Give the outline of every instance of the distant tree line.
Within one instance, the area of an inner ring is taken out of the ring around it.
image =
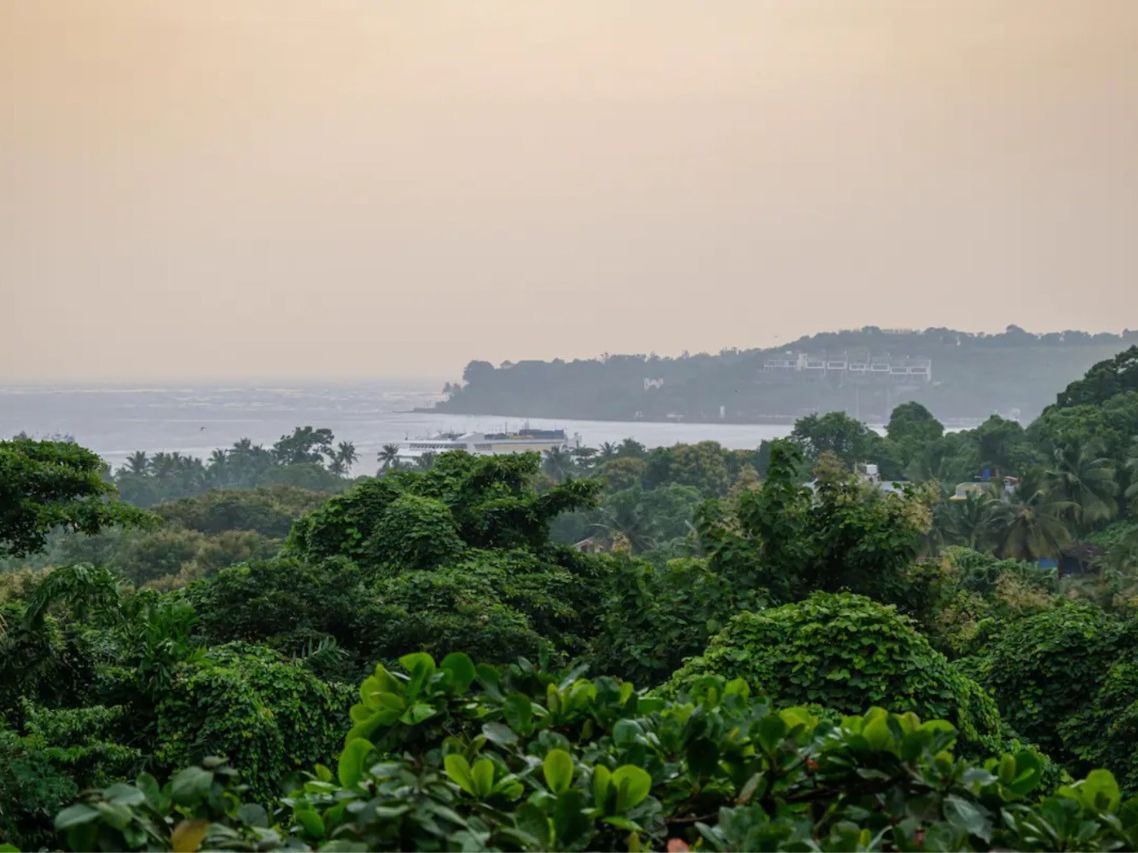
[[[842,411],[861,420],[884,421],[895,406],[907,400],[919,402],[941,419],[981,419],[995,410],[1026,423],[1038,415],[1061,387],[1129,343],[1138,342],[1138,332],[1088,334],[1077,330],[1034,335],[1014,325],[1001,334],[973,334],[939,327],[918,331],[889,331],[874,327],[809,336],[775,349],[724,350],[717,354],[701,353],[674,358],[648,354],[605,355],[597,359],[507,362],[497,367],[486,361],[470,361],[460,381],[447,383],[438,411],[544,417],[750,422],[789,421],[812,412]],[[773,371],[763,369],[771,356],[786,351],[836,356],[855,350],[901,358],[926,358],[932,361],[931,383],[857,380],[849,373]]]

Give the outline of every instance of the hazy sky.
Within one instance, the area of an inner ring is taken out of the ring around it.
[[[667,353],[769,345],[809,332],[860,325],[1113,330],[1138,326],[1138,0],[880,0],[689,2],[426,0],[0,0],[0,377],[7,380],[297,376],[459,376],[466,361],[591,356],[607,351]]]

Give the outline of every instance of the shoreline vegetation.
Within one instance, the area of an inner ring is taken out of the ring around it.
[[[764,415],[761,420],[752,420],[725,418],[720,420],[690,421],[680,418],[635,418],[631,420],[613,417],[594,417],[584,418],[573,415],[552,416],[529,413],[524,414],[493,412],[470,411],[460,413],[475,417],[498,418],[506,418],[522,421],[533,419],[555,420],[560,417],[570,420],[585,420],[610,423],[683,424],[690,427],[726,425],[747,426],[793,426],[803,415]],[[951,430],[975,428],[983,422],[982,418],[948,418],[938,418],[946,428]],[[459,413],[455,412],[443,412],[434,407],[418,407],[410,411],[417,414]],[[865,421],[866,425],[873,429],[885,429],[888,418],[877,421]]]
[[[654,422],[784,424],[814,412],[841,411],[861,421],[886,422],[894,407],[909,400],[923,405],[942,421],[978,422],[994,412],[1026,424],[1036,418],[1059,389],[1081,376],[1088,368],[1138,340],[1138,331],[1093,334],[1071,330],[1037,335],[1011,325],[1000,334],[976,334],[941,328],[918,330],[884,330],[877,327],[808,336],[782,346],[663,357],[653,354],[606,355],[595,359],[504,362],[497,366],[485,361],[470,361],[460,380],[443,386],[444,399],[425,411],[461,414],[525,412],[531,417]]]

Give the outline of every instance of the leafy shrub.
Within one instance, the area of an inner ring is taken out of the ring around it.
[[[896,711],[949,720],[959,728],[966,746],[995,746],[1001,734],[1000,719],[993,702],[976,683],[963,676],[917,632],[911,619],[896,613],[896,609],[853,594],[816,593],[804,601],[754,613],[742,612],[714,637],[703,655],[690,660],[672,676],[666,690],[673,695],[709,674],[727,678],[743,678],[779,702],[811,704],[848,714],[870,705],[882,705]]]
[[[286,661],[263,647],[234,643],[213,648],[200,660],[182,665],[157,709],[157,757],[167,766],[177,767],[196,762],[210,755],[226,755],[241,771],[254,797],[269,798],[290,773],[331,756],[345,710],[341,695],[314,677],[306,668]]]
[[[148,773],[141,774],[134,785],[118,782],[100,790],[86,792],[82,800],[66,808],[56,816],[55,827],[72,850],[92,850],[173,849],[179,851],[226,849],[266,850],[286,846],[281,834],[268,826],[268,813],[260,805],[241,802],[241,796],[248,790],[237,782],[237,772],[222,759],[210,757],[199,766],[184,767],[163,787]]]
[[[591,576],[576,573],[574,560],[565,567],[553,561],[554,551],[543,558],[524,550],[507,551],[472,551],[465,560],[426,572],[404,572],[382,576],[375,581],[359,614],[359,635],[366,641],[372,658],[390,659],[411,650],[425,650],[439,655],[449,648],[465,648],[487,661],[502,662],[520,655],[536,655],[543,651],[580,652],[594,631],[595,594]]]
[[[1100,688],[1092,700],[1058,725],[1058,733],[1063,743],[1080,761],[1082,766],[1099,766],[1108,768],[1117,775],[1124,788],[1132,792],[1138,791],[1138,664],[1131,660],[1121,660],[1113,665],[1107,673]]]
[[[287,535],[293,522],[306,512],[315,508],[327,500],[327,494],[283,485],[247,490],[214,490],[199,496],[159,504],[153,511],[167,521],[208,535],[232,531],[252,531],[269,538],[281,539]]]
[[[1122,623],[1097,608],[1080,603],[1060,603],[1055,607],[1007,624],[977,663],[977,670],[984,685],[991,690],[1007,724],[1061,761],[1074,758],[1081,747],[1065,742],[1060,732],[1061,724],[1085,705],[1098,691],[1118,653],[1123,636]]]
[[[954,658],[977,654],[1008,622],[1052,607],[1056,604],[1057,582],[1055,572],[1041,569],[1035,564],[1021,561],[1003,560],[963,547],[946,548],[937,561],[924,561],[913,568],[930,572],[929,597],[918,607],[907,609],[921,623],[922,629],[933,645]]]
[[[591,662],[596,671],[609,672],[643,685],[652,685],[664,680],[689,657],[700,653],[706,646],[709,636],[719,631],[727,620],[739,611],[763,606],[766,602],[765,590],[749,588],[715,571],[704,559],[679,557],[660,567],[623,556],[616,556],[604,587],[601,626],[591,645]]]
[[[696,523],[702,547],[715,570],[750,586],[766,588],[775,602],[797,600],[816,590],[835,591],[850,589],[890,603],[910,601],[913,591],[908,570],[931,523],[930,495],[922,491],[904,495],[886,494],[860,482],[833,457],[822,457],[813,490],[801,484],[802,452],[789,440],[772,441],[767,478],[760,489],[741,492],[736,504],[709,502],[698,515]]]
[[[105,785],[136,770],[141,758],[140,752],[113,740],[123,709],[98,706],[52,710],[31,706],[25,708],[26,732],[23,736],[0,727],[0,826],[0,841],[8,840],[27,850],[52,843],[51,835],[44,829],[57,811],[85,788]]]
[[[430,527],[446,538],[446,550],[455,553],[451,530],[452,525],[465,545],[478,548],[543,548],[548,542],[550,521],[558,514],[592,505],[600,485],[590,481],[568,481],[538,494],[534,487],[541,461],[537,454],[477,457],[459,451],[442,453],[429,471],[397,471],[375,480],[365,480],[297,521],[288,539],[288,550],[313,562],[339,555],[366,562],[375,556],[384,561],[399,557],[400,548],[408,548],[411,560],[424,556],[434,559],[425,536]],[[389,513],[394,503],[405,498],[427,499],[435,503],[404,499],[400,511]],[[383,551],[386,540],[392,540],[394,552]],[[449,517],[441,512],[441,505],[449,511]]]
[[[458,533],[454,518],[446,505],[439,500],[404,494],[392,501],[376,522],[371,535],[364,546],[369,562],[393,567],[397,569],[427,569],[458,556],[464,548]]]
[[[211,643],[222,643],[234,640],[255,641],[271,640],[299,632],[309,636],[316,634],[332,636],[342,645],[351,648],[358,647],[357,640],[364,640],[353,629],[355,611],[361,606],[362,589],[361,573],[353,563],[343,559],[331,559],[319,564],[312,564],[293,558],[279,558],[226,567],[208,578],[191,585],[184,594],[199,615],[199,629]]]
[[[56,818],[70,848],[84,849],[248,848],[614,850],[653,848],[730,850],[749,849],[1133,849],[1138,842],[1138,801],[1124,803],[1112,774],[1101,770],[1038,800],[1042,769],[1033,752],[1008,753],[979,765],[952,755],[956,732],[948,722],[880,710],[824,721],[802,708],[777,708],[750,696],[746,683],[709,677],[691,694],[670,702],[640,694],[625,681],[552,675],[523,661],[501,668],[473,664],[465,654],[450,654],[439,664],[425,654],[402,657],[399,670],[380,666],[364,681],[335,770],[321,765],[283,802],[287,810],[273,827],[264,809],[243,806],[230,769],[216,760],[181,771],[163,788],[145,774],[134,786],[121,784],[90,794]]]

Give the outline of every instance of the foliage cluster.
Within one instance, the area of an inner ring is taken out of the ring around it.
[[[1112,775],[1102,770],[1050,793],[1042,789],[1040,760],[1030,751],[1006,753],[979,763],[954,756],[955,729],[947,722],[873,708],[864,713],[826,720],[801,707],[778,707],[751,696],[745,681],[708,677],[691,693],[670,701],[643,695],[625,681],[552,675],[524,661],[502,668],[474,664],[464,654],[451,654],[439,664],[426,654],[411,654],[392,669],[380,666],[362,683],[350,730],[334,769],[321,765],[283,801],[286,810],[276,816],[245,802],[229,768],[217,761],[183,770],[161,789],[151,776],[94,792],[58,816],[56,824],[72,849],[273,848],[310,849],[685,849],[696,843],[705,849],[1114,849],[1138,842],[1138,803],[1124,799]]]

